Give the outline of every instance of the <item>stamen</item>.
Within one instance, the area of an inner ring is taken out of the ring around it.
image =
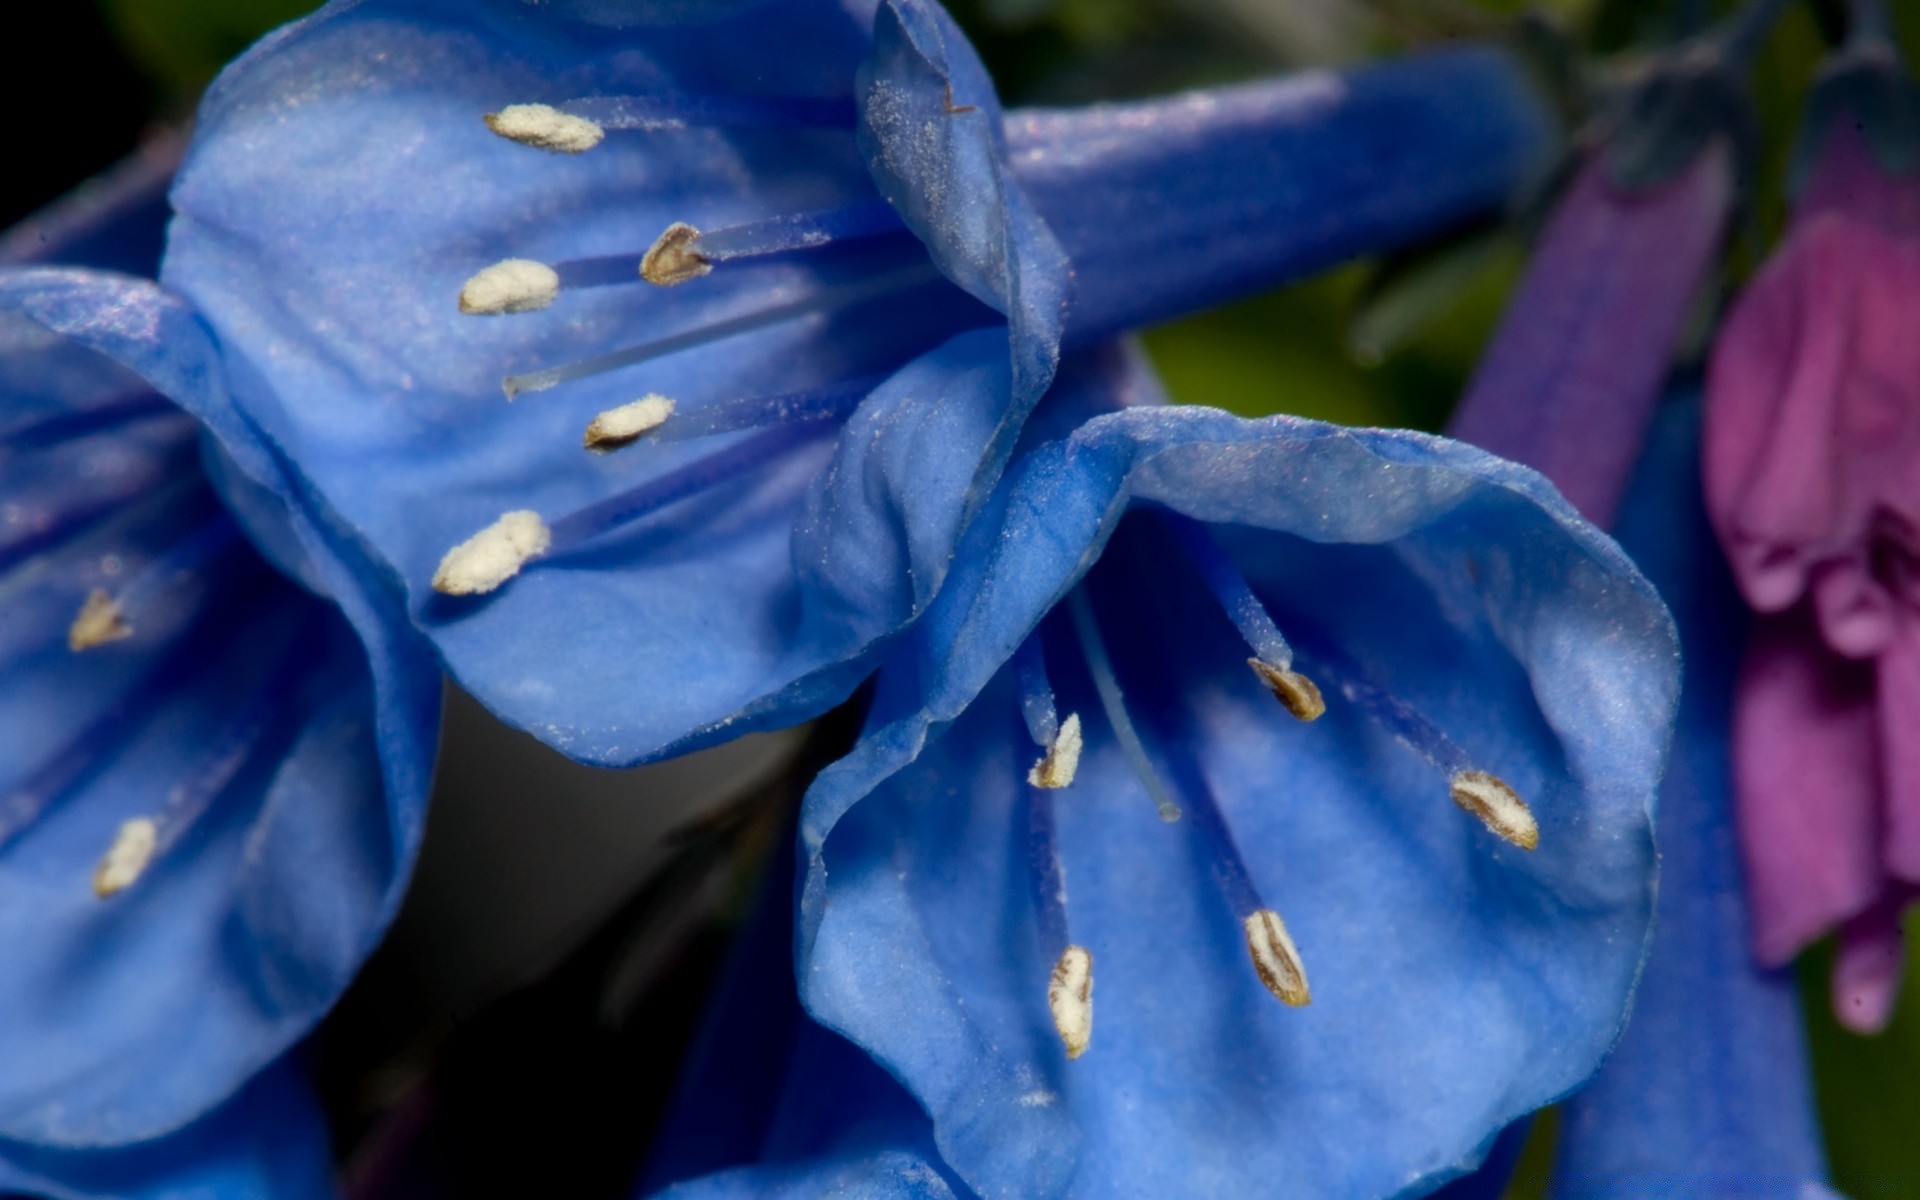
[[[104,589],[92,589],[69,629],[68,642],[70,650],[77,653],[97,646],[131,637],[134,631],[132,626],[125,620],[120,606]]]
[[[1029,882],[1034,905],[1036,934],[1042,955],[1055,962],[1047,988],[1048,1007],[1056,1030],[1065,1045],[1069,1059],[1077,1058],[1087,1050],[1092,1030],[1092,960],[1089,950],[1071,943],[1068,928],[1064,874],[1058,855],[1054,823],[1052,791],[1038,784],[1027,792]],[[1067,725],[1077,728],[1078,720],[1070,716]]]
[[[1045,789],[1063,789],[1073,783],[1084,746],[1078,713],[1070,713],[1060,725],[1056,737],[1046,746],[1044,756],[1029,770],[1028,781],[1032,786]]]
[[[757,474],[759,468],[784,452],[819,436],[826,427],[816,424],[773,428],[740,440],[721,450],[552,521],[550,552],[557,554],[579,546],[601,535],[724,482]]]
[[[1092,977],[1092,960],[1089,950],[1077,945],[1069,945],[1057,961],[1050,978],[1047,992],[1049,1008],[1055,1028],[1065,1045],[1069,1060],[1079,1058],[1086,1050],[1091,1037],[1093,1014],[1091,999]]]
[[[658,442],[675,442],[741,430],[839,420],[849,415],[883,380],[885,376],[869,376],[825,387],[765,397],[751,397],[708,405],[690,412],[680,413],[654,437]]]
[[[587,359],[503,379],[501,387],[510,401],[525,393],[546,390],[565,383],[606,373],[707,343],[806,316],[848,308],[888,294],[940,278],[930,263],[921,263],[905,269],[815,291],[800,298]]]
[[[1293,670],[1293,652],[1269,614],[1231,560],[1203,524],[1167,509],[1160,515],[1214,596],[1256,656],[1247,660],[1256,675],[1293,717],[1303,721],[1313,721],[1325,713],[1325,702],[1317,685],[1307,676]]]
[[[447,595],[471,595],[491,593],[519,573],[528,561],[540,555],[567,551],[609,531],[730,479],[743,477],[786,450],[816,436],[817,426],[771,429],[639,485],[568,514],[549,524],[529,509],[510,512],[445,555],[432,581],[433,589]]]
[[[517,574],[527,561],[545,552],[551,543],[550,531],[537,514],[528,509],[504,513],[497,521],[448,552],[443,558],[432,580],[433,589],[447,595],[469,595],[490,593]]]
[[[692,126],[853,128],[858,118],[852,97],[765,97],[656,94],[581,98],[561,103],[557,111],[591,122],[604,130],[669,130]]]
[[[1028,783],[1035,788],[1058,789],[1072,785],[1083,748],[1080,722],[1077,714],[1069,714],[1064,723],[1059,720],[1047,672],[1039,632],[1035,631],[1024,640],[1016,653],[1015,659],[1022,690],[1022,713],[1030,736],[1044,754],[1028,772]]]
[[[605,132],[601,125],[585,117],[571,114],[545,104],[513,104],[484,117],[489,128],[498,135],[525,145],[554,152],[581,153],[599,144]]]
[[[1537,849],[1539,836],[1537,822],[1517,792],[1503,780],[1475,767],[1461,748],[1416,710],[1367,677],[1356,664],[1336,660],[1332,655],[1314,655],[1315,670],[1330,680],[1342,695],[1397,740],[1408,747],[1448,778],[1451,797],[1464,810],[1478,818],[1492,833],[1525,850]]]
[[[711,260],[695,247],[701,236],[698,228],[683,222],[675,222],[663,232],[642,258],[639,273],[648,282],[660,286],[673,286],[708,274],[712,268]]]
[[[1501,779],[1483,771],[1469,770],[1454,774],[1450,780],[1450,795],[1457,805],[1478,818],[1493,832],[1507,841],[1526,850],[1537,849],[1539,837],[1537,823],[1529,809],[1514,790]]]
[[[147,817],[137,817],[123,822],[112,844],[100,860],[93,875],[92,885],[96,896],[103,899],[113,896],[138,880],[154,857],[158,842],[158,829],[154,820]]]
[[[557,296],[561,282],[559,274],[546,264],[527,259],[507,259],[488,267],[470,277],[463,286],[459,296],[460,312],[472,315],[498,315],[523,313],[541,310],[551,305]]]
[[[1280,669],[1258,658],[1248,658],[1248,663],[1260,680],[1291,715],[1302,721],[1313,721],[1325,713],[1324,699],[1318,687],[1310,678],[1296,671]]]
[[[709,273],[714,264],[820,247],[842,241],[900,231],[905,227],[894,207],[883,199],[873,199],[826,210],[787,215],[706,232],[679,221],[667,228],[642,260],[641,274],[648,282],[663,286],[672,286]]]
[[[137,630],[132,620],[156,599],[191,579],[208,562],[242,546],[240,528],[223,510],[201,524],[192,534],[145,568],[122,588],[117,597],[100,588],[92,589],[67,634],[69,648],[75,653],[132,636]]]
[[[589,450],[604,453],[626,446],[663,425],[675,410],[675,401],[655,393],[651,393],[638,400],[604,412],[595,417],[584,433],[584,445]]]
[[[97,866],[93,878],[94,893],[104,900],[133,885],[156,860],[177,844],[257,755],[275,727],[299,715],[291,693],[304,676],[291,659],[306,652],[317,632],[315,620],[288,623],[279,631],[278,644],[261,659],[266,664],[257,678],[250,701],[236,706],[237,715],[185,777],[172,786],[158,814],[124,821],[115,839]]]
[[[0,797],[0,848],[37,820],[44,810],[101,764],[100,747],[121,736],[137,714],[164,703],[181,678],[205,662],[214,636],[228,629],[235,614],[251,611],[261,583],[271,578],[264,566],[226,581],[216,606],[200,612],[189,628],[171,642],[164,655],[89,724],[45,758],[26,776]]]
[[[1077,638],[1108,722],[1137,776],[1154,802],[1162,820],[1172,822],[1181,818],[1181,810],[1158,775],[1125,708],[1124,699],[1105,646],[1100,637],[1094,615],[1081,587],[1076,587],[1068,596],[1068,606]]]
[[[1282,919],[1274,910],[1262,908],[1246,916],[1243,923],[1249,954],[1258,977],[1273,995],[1290,1006],[1306,1006],[1312,999],[1303,963]]]

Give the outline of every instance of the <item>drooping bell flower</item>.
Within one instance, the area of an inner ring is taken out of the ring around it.
[[[1778,0],[1755,0],[1731,27],[1688,43],[1659,59],[1593,131],[1592,141],[1542,231],[1527,270],[1448,427],[1449,434],[1542,471],[1588,519],[1607,527],[1635,462],[1693,306],[1714,269],[1756,134],[1742,75],[1779,8]]]
[[[253,1159],[207,1159],[233,1122],[208,1115],[303,1036],[336,999],[395,911],[421,832],[437,722],[440,672],[349,540],[301,519],[271,454],[230,411],[196,421],[126,369],[49,327],[77,329],[130,355],[165,353],[179,390],[212,364],[204,330],[152,287],[127,280],[117,307],[100,308],[97,273],[15,265],[23,253],[69,255],[97,267],[152,271],[159,244],[166,170],[146,162],[8,237],[0,293],[30,292],[42,324],[11,306],[0,321],[0,721],[0,1192],[135,1195],[245,1175]],[[86,296],[85,313],[61,305],[67,283]],[[324,1136],[309,1130],[310,1158],[324,1155]],[[233,1119],[252,1129],[254,1100]]]
[[[1664,404],[1627,492],[1617,528],[1622,545],[1660,590],[1678,625],[1686,670],[1672,757],[1660,788],[1656,832],[1662,858],[1655,941],[1626,1032],[1594,1080],[1562,1104],[1552,1194],[1560,1200],[1641,1200],[1651,1195],[1715,1195],[1767,1200],[1816,1200],[1830,1196],[1814,1107],[1798,988],[1790,970],[1755,964],[1735,813],[1730,737],[1736,680],[1748,621],[1719,556],[1699,500],[1699,396],[1691,386]]]
[[[292,468],[306,500],[376,553],[459,682],[508,720],[585,762],[624,764],[813,714],[840,700],[939,586],[957,537],[1049,381],[1059,349],[1426,234],[1496,206],[1541,160],[1550,131],[1514,64],[1478,47],[1135,104],[1003,113],[972,49],[930,0],[890,0],[878,8],[799,0],[740,6],[445,0],[343,0],[264,41],[209,90],[179,185],[164,280],[212,331],[218,368],[197,385],[222,390]],[[647,24],[677,12],[705,23]]]
[[[1841,931],[1832,992],[1837,1016],[1856,1031],[1878,1030],[1890,1016],[1902,968],[1900,916],[1920,877],[1920,745],[1914,734],[1920,689],[1920,342],[1912,336],[1911,313],[1920,299],[1920,101],[1882,26],[1867,18],[1819,84],[1805,137],[1810,168],[1784,243],[1735,304],[1715,345],[1708,385],[1704,472],[1708,509],[1743,596],[1759,614],[1741,685],[1734,731],[1742,840],[1754,913],[1753,948],[1763,964],[1780,965],[1830,928]]]
[[[1623,555],[1532,472],[1441,438],[1161,405],[1142,364],[1111,351],[1070,358],[1007,477],[962,546],[946,588],[881,670],[867,730],[854,752],[822,774],[803,803],[799,981],[809,1014],[869,1052],[927,1111],[943,1166],[979,1196],[1167,1198],[1267,1194],[1356,1197],[1409,1195],[1471,1168],[1502,1126],[1582,1082],[1618,1035],[1642,957],[1654,900],[1650,802],[1663,765],[1677,687],[1677,657],[1666,612]]]

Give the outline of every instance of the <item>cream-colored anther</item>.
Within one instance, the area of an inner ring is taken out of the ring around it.
[[[158,844],[158,826],[152,818],[138,817],[123,822],[112,844],[99,861],[93,874],[92,887],[97,897],[104,899],[114,895],[136,882],[151,862]]]
[[[1529,808],[1514,789],[1500,778],[1484,771],[1468,770],[1456,773],[1449,781],[1450,795],[1457,805],[1480,820],[1494,834],[1523,849],[1531,851],[1537,848],[1539,839],[1537,822]]]
[[[1083,748],[1081,725],[1077,714],[1067,714],[1045,754],[1030,770],[1027,781],[1034,787],[1053,789],[1065,788],[1073,783]]]
[[[551,544],[551,533],[537,513],[529,510],[507,512],[495,522],[448,552],[443,558],[431,584],[436,591],[450,595],[484,594],[495,590],[518,573],[527,561],[545,552]]]
[[[640,273],[646,281],[659,286],[673,286],[709,274],[713,263],[697,250],[700,231],[692,225],[676,221],[663,232],[642,258]]]
[[[508,259],[485,268],[468,279],[462,288],[459,297],[459,311],[471,315],[499,315],[523,313],[544,309],[553,303],[558,294],[560,283],[557,273],[546,264],[526,259]]]
[[[1291,670],[1276,667],[1258,658],[1248,658],[1248,663],[1261,681],[1291,715],[1302,721],[1312,721],[1323,715],[1327,709],[1319,687],[1306,675]]]
[[[68,643],[70,650],[77,653],[94,647],[130,637],[134,631],[124,619],[120,605],[104,590],[92,589],[68,631]]]
[[[626,446],[663,425],[675,410],[675,401],[657,394],[649,394],[638,400],[602,412],[591,421],[584,434],[584,445],[588,450],[604,453]]]
[[[1054,1025],[1065,1046],[1068,1059],[1076,1059],[1084,1053],[1090,1041],[1093,1017],[1091,998],[1093,978],[1091,953],[1083,946],[1069,945],[1052,970],[1047,991],[1048,1003]]]
[[[497,135],[533,147],[561,153],[580,153],[597,146],[604,136],[604,127],[589,119],[565,113],[546,104],[515,104],[485,115],[486,124]]]
[[[1310,1003],[1310,991],[1303,963],[1282,919],[1272,909],[1260,909],[1244,919],[1245,936],[1251,960],[1261,982],[1274,996],[1290,1006],[1303,1006]]]

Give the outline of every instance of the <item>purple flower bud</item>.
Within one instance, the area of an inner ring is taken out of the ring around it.
[[[1730,138],[1710,140],[1683,170],[1656,185],[1632,189],[1615,180],[1604,152],[1585,161],[1546,226],[1526,275],[1454,417],[1451,435],[1538,469],[1587,517],[1605,528],[1610,522],[1642,442],[1694,297],[1714,261],[1735,194],[1736,156]]]
[[[1830,121],[1784,244],[1737,301],[1713,349],[1705,417],[1704,473],[1707,507],[1744,597],[1762,613],[1740,685],[1733,736],[1742,842],[1752,904],[1754,953],[1765,964],[1781,964],[1829,928],[1841,929],[1832,993],[1838,1018],[1858,1031],[1878,1030],[1890,1017],[1900,975],[1900,911],[1920,880],[1920,721],[1920,342],[1911,331],[1911,311],[1920,297],[1920,172],[1891,173],[1853,121]]]

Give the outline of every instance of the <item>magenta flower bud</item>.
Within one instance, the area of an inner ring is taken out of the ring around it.
[[[1610,525],[1645,436],[1692,306],[1715,263],[1738,190],[1753,160],[1754,124],[1741,75],[1754,45],[1770,23],[1773,6],[1762,4],[1722,33],[1678,48],[1647,73],[1605,120],[1542,231],[1525,275],[1452,419],[1448,434],[1543,472],[1585,517],[1604,528]]]
[[[1920,451],[1920,346],[1911,317],[1920,299],[1920,171],[1897,170],[1856,120],[1830,118],[1816,135],[1814,165],[1782,246],[1735,304],[1712,351],[1705,418],[1704,473],[1707,508],[1743,595],[1761,613],[1739,690],[1734,733],[1738,803],[1757,958],[1778,965],[1830,928],[1841,930],[1832,992],[1838,1018],[1857,1031],[1878,1030],[1890,1017],[1901,973],[1900,911],[1920,880]]]
[[[1608,527],[1639,451],[1694,297],[1715,260],[1735,193],[1735,155],[1728,139],[1716,139],[1676,175],[1651,187],[1633,187],[1616,181],[1609,156],[1595,153],[1580,169],[1542,235],[1528,270],[1454,417],[1449,434],[1542,471],[1589,520]]]

